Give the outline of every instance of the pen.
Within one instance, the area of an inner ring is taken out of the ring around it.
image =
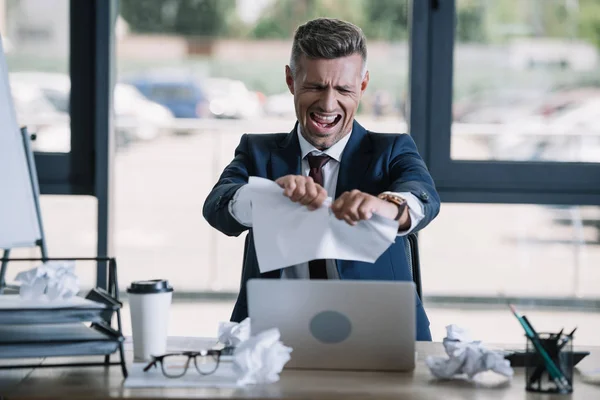
[[[573,336],[575,332],[577,329],[577,327],[575,327],[570,333],[563,338],[559,340],[557,345],[558,349],[559,350],[563,348]]]
[[[568,391],[570,390],[570,385],[568,381],[561,372],[546,351],[540,341],[539,338],[528,321],[519,315],[513,305],[509,304],[509,307],[524,329],[527,336],[532,342],[537,351],[543,359],[546,365],[548,371],[553,380],[560,389]]]
[[[560,339],[564,330],[564,328],[563,328],[558,332],[560,333],[556,334],[555,333],[556,339]]]

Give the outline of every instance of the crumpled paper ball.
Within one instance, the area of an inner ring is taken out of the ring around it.
[[[279,381],[279,375],[285,365],[290,359],[291,348],[284,346],[280,339],[280,333],[277,328],[273,328],[251,337],[237,346],[233,355],[234,369],[239,376],[238,385],[252,384],[271,383]]]
[[[502,352],[489,350],[482,345],[480,341],[473,341],[467,331],[462,328],[455,325],[450,325],[446,326],[447,334],[442,343],[449,358],[432,356],[427,357],[426,363],[433,375],[438,378],[447,379],[457,376],[466,375],[471,379],[480,372],[488,371],[492,371],[507,377],[512,377],[514,373],[509,361],[505,359]]]
[[[76,295],[79,291],[79,280],[75,273],[75,263],[71,261],[59,262],[47,262],[37,267],[18,273],[15,279],[17,282],[21,282],[19,293],[21,298],[30,300],[39,299],[47,300],[51,301],[56,300],[66,300]]]
[[[218,338],[219,342],[223,344],[227,347],[235,347],[242,343],[250,338],[250,318],[245,318],[241,323],[231,322],[220,322],[218,329]]]

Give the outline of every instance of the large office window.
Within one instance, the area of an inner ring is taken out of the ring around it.
[[[288,132],[294,124],[294,107],[284,81],[284,65],[288,62],[293,28],[315,16],[336,16],[361,25],[369,40],[371,82],[356,118],[373,132],[411,132],[429,166],[444,201],[439,217],[420,235],[424,294],[434,339],[442,339],[446,325],[454,322],[472,329],[476,337],[488,341],[522,343],[522,332],[505,308],[495,308],[502,296],[577,307],[597,300],[598,227],[600,196],[600,165],[594,149],[595,126],[586,111],[594,96],[594,51],[592,1],[526,1],[217,0],[191,1],[149,0],[69,0],[69,50],[71,134],[69,153],[37,153],[42,189],[49,193],[99,194],[99,236],[107,236],[108,174],[111,164],[96,159],[110,160],[108,104],[115,117],[114,253],[119,259],[121,290],[133,279],[168,278],[179,293],[229,292],[226,303],[185,303],[173,308],[171,334],[215,335],[216,322],[228,318],[239,283],[244,238],[228,238],[209,227],[201,216],[203,201],[232,155],[241,135],[248,132]],[[51,253],[86,255],[94,241],[94,199],[76,204],[57,197],[43,201]],[[553,318],[580,327],[578,344],[598,344],[590,315],[550,311],[531,311],[540,330],[556,328]],[[547,60],[539,50],[566,41],[573,45],[569,54]],[[111,104],[110,45],[115,40],[116,86]],[[5,1],[7,13],[18,4],[35,0]],[[117,3],[119,8],[114,27],[110,11]],[[500,321],[505,328],[499,330],[490,323]],[[465,311],[465,301],[477,306]],[[523,48],[523,42],[540,44]],[[60,72],[40,67],[41,72]]]
[[[600,164],[596,106],[599,98],[597,87],[599,58],[596,1],[525,1],[475,1],[451,0],[436,3],[429,11],[430,45],[428,52],[429,122],[425,129],[428,138],[424,149],[445,201],[469,201],[562,204],[597,204],[600,199]]]
[[[104,4],[95,2],[80,2],[69,0],[0,0],[0,30],[5,46],[11,86],[19,123],[27,128],[35,137],[33,144],[41,193],[46,194],[95,194],[95,163],[97,159],[94,152],[96,133],[102,125],[98,122],[109,118],[94,118],[105,109],[96,89],[104,86],[105,82],[98,78],[103,70],[100,66],[107,61],[107,57],[102,58],[100,49],[111,42],[107,39],[99,40],[96,28],[101,17],[98,11]]]
[[[458,0],[454,60],[453,118],[451,152],[452,160],[512,160],[521,161],[600,162],[600,56],[597,33],[594,29],[600,20],[593,15],[599,4],[593,1],[524,1],[516,0],[482,1]]]
[[[559,319],[564,326],[586,325],[579,339],[584,343],[597,343],[592,333],[598,328],[595,314],[577,313],[572,309],[593,309],[598,296],[596,265],[599,259],[600,177],[598,130],[593,122],[598,116],[593,105],[597,99],[598,57],[597,14],[590,11],[598,2],[450,0],[434,2],[413,2],[415,24],[412,29],[411,110],[411,132],[427,162],[443,201],[440,214],[420,235],[423,286],[434,337],[442,338],[444,326],[451,323],[467,326],[476,336],[491,341],[521,342],[522,332],[506,310],[506,298],[515,299],[534,308],[528,311],[543,329],[554,329]]]
[[[31,144],[36,156],[37,171],[42,195],[40,201],[46,241],[50,257],[93,256],[96,252],[97,235],[96,212],[97,200],[90,196],[70,196],[65,194],[92,194],[91,169],[88,168],[89,155],[81,156],[84,151],[79,141],[75,140],[76,147],[72,146],[71,132],[92,137],[89,131],[73,129],[70,115],[71,57],[73,53],[80,54],[80,49],[72,44],[70,17],[76,18],[79,9],[72,10],[69,0],[0,0],[0,30],[9,71],[9,81],[19,124],[28,128],[28,132],[36,136]],[[94,287],[96,275],[95,265],[89,264],[79,266],[77,272],[83,287]],[[40,257],[38,248],[19,248],[10,253],[14,257]],[[12,279],[20,270],[34,266],[24,263],[10,263],[7,278]]]
[[[600,260],[600,206],[548,206],[517,204],[484,204],[462,203],[458,204],[443,204],[440,216],[421,234],[421,245],[425,293],[430,296],[449,297],[493,298],[497,296],[506,296],[515,298],[566,299],[578,300],[599,298],[600,291],[597,283],[600,277],[597,265]]]
[[[506,306],[507,301],[516,302],[527,315],[538,330],[572,329],[578,325],[578,343],[587,345],[598,344],[596,332],[598,328],[597,300],[600,296],[599,286],[600,276],[597,266],[600,261],[600,206],[544,206],[532,204],[507,204],[443,203],[439,217],[419,235],[425,305],[431,321],[434,338],[442,339],[446,324],[457,324],[469,329],[475,337],[488,342],[509,342],[523,345],[523,331]]]
[[[293,99],[285,84],[284,66],[289,62],[293,32],[296,26],[313,17],[328,16],[350,20],[362,27],[369,40],[369,66],[371,80],[357,119],[371,130],[386,132],[406,132],[405,114],[408,91],[408,1],[300,1],[296,0],[246,1],[215,0],[198,2],[192,1],[122,0],[116,28],[117,82],[114,93],[116,122],[122,121],[124,140],[115,159],[115,250],[123,266],[121,273],[124,282],[139,278],[167,277],[179,292],[217,291],[238,292],[243,252],[243,238],[229,238],[210,227],[202,217],[203,202],[225,166],[230,162],[242,134],[249,132],[290,132],[295,122]],[[221,318],[228,318],[229,309]]]

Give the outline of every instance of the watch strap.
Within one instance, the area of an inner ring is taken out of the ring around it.
[[[408,205],[407,200],[399,196],[391,195],[392,194],[383,193],[377,197],[381,199],[390,202],[398,206],[398,212],[395,218],[394,219],[395,221],[399,221],[401,217]]]

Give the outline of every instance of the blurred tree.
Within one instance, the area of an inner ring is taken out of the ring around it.
[[[456,30],[456,40],[460,42],[486,42],[488,39],[486,28],[486,22],[485,17],[486,12],[481,2],[467,1],[462,1],[457,4],[456,19],[457,19]]]
[[[356,24],[362,28],[368,39],[375,40],[404,40],[408,38],[409,30],[408,15],[410,3],[406,0],[275,0],[272,6],[264,12],[251,32],[252,36],[258,38],[290,38],[298,25],[317,17],[333,17],[343,19]],[[458,36],[461,41],[483,41],[486,37],[484,27],[484,9],[472,0],[460,1],[457,15],[459,26]]]
[[[578,29],[578,36],[586,39],[600,48],[600,1],[596,0],[579,0]]]
[[[248,36],[256,38],[290,38],[297,26],[309,20],[320,16],[340,18],[354,23],[362,28],[369,40],[406,40],[409,33],[408,19],[409,0],[274,0],[272,5],[266,8],[254,26],[246,26],[238,20],[236,10],[236,0],[120,0],[121,16],[127,21],[134,32],[147,33],[157,32],[207,36]],[[458,42],[495,42],[517,37],[529,36],[578,37],[600,46],[600,0],[457,0],[457,19],[456,38]],[[9,5],[16,0],[8,0]]]
[[[213,36],[226,36],[229,32],[229,24],[235,21],[232,17],[236,8],[236,0],[120,0],[120,14],[129,25],[132,31],[142,33],[175,33],[184,35]]]
[[[272,6],[265,11],[251,31],[251,36],[258,38],[291,38],[297,26],[311,19],[319,17],[333,17],[343,19],[361,26],[364,20],[363,7],[364,0],[275,0]]]
[[[369,0],[361,2],[365,17],[362,28],[368,38],[376,39],[395,40],[406,39],[409,33],[408,22],[408,1],[388,0]]]
[[[538,21],[538,25],[532,34],[539,36],[575,39],[582,39],[591,43],[600,48],[600,0],[555,0],[549,1],[531,0],[529,21]]]

